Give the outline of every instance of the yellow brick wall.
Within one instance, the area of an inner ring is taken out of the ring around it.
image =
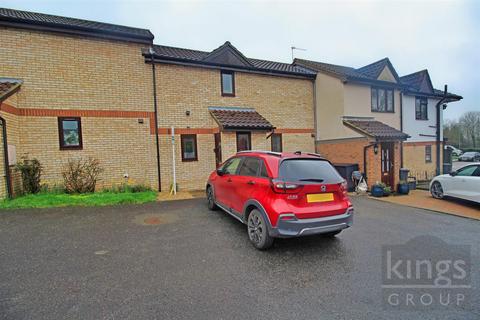
[[[141,54],[141,48],[147,45],[42,32],[0,27],[0,76],[23,79],[22,91],[18,94],[18,106],[22,108],[73,109],[120,110],[152,111],[153,102],[152,95],[152,87],[150,66],[146,65]]]
[[[404,143],[403,149],[404,157],[404,167],[410,170],[409,175],[417,178],[417,180],[428,180],[432,178],[436,175],[436,144],[434,140],[430,142],[412,143]],[[425,145],[431,145],[432,155],[432,162],[425,162]],[[443,152],[441,152],[442,157]]]
[[[273,124],[276,128],[303,129],[313,129],[313,86],[310,80],[279,77],[238,72],[235,73],[235,97],[221,97],[220,70],[161,64],[157,64],[157,84],[159,115],[158,119],[160,128],[169,128],[173,125],[177,128],[185,129],[218,128],[217,124],[208,111],[208,107],[246,107],[253,108]],[[210,173],[215,169],[214,138],[213,133],[197,134],[198,161],[181,162],[180,135],[176,136],[176,163],[177,183],[180,190],[191,189],[203,189]],[[161,144],[162,190],[168,190],[172,184],[172,150],[170,135],[160,135]],[[314,139],[310,133],[282,133],[284,151],[294,151],[298,150],[314,152]],[[222,162],[236,153],[236,132],[221,132]],[[252,150],[271,150],[271,142],[266,132],[251,132]],[[186,116],[186,111],[190,111],[190,115]]]
[[[147,45],[115,41],[1,27],[0,32],[0,76],[22,79],[23,83],[19,92],[5,102],[11,106],[23,109],[103,110],[120,111],[153,111],[153,91],[150,65],[145,64],[140,50]],[[57,117],[34,116],[17,116],[2,112],[8,123],[7,127],[9,143],[16,146],[18,160],[27,153],[30,158],[37,157],[44,167],[42,183],[56,184],[61,182],[61,168],[68,159],[91,156],[99,159],[105,169],[100,186],[124,182],[123,174],[128,172],[131,181],[157,187],[154,136],[150,134],[149,119],[144,117],[144,124],[139,124],[137,118],[118,118],[82,117],[83,150],[64,151],[59,149],[59,141]],[[0,167],[3,173],[3,163]]]

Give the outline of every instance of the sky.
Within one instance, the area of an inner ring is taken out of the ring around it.
[[[149,29],[155,36],[154,43],[207,51],[211,51],[228,40],[247,57],[291,63],[291,46],[307,49],[295,52],[295,57],[355,67],[360,67],[388,56],[400,76],[428,68],[434,86],[441,90],[446,83],[449,91],[465,97],[460,102],[450,103],[445,112],[445,119],[457,119],[466,111],[480,111],[480,1],[278,1],[225,1],[197,0],[193,1],[75,0],[0,0],[0,7],[31,11],[105,22]]]

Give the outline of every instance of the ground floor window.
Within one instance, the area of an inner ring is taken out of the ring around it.
[[[430,145],[426,145],[425,148],[425,162],[427,163],[431,163],[432,161],[432,146]]]
[[[278,133],[275,133],[271,135],[271,151],[276,152],[282,152],[282,134]]]
[[[197,136],[194,134],[185,134],[181,135],[181,145],[182,157],[182,161],[196,161],[198,160],[197,147]]]
[[[58,119],[59,141],[61,150],[78,149],[82,149],[83,145],[82,140],[81,119],[78,117],[59,117]]]
[[[237,132],[236,134],[237,152],[248,150],[251,150],[251,133],[249,132]]]

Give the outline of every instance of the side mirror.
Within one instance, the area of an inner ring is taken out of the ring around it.
[[[220,168],[216,170],[217,175],[219,176],[223,176],[225,173],[223,169]]]
[[[453,177],[457,175],[458,174],[457,171],[453,171],[448,174],[451,174],[449,175]]]

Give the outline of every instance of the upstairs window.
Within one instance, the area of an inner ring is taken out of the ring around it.
[[[271,151],[276,152],[282,152],[282,135],[278,133],[275,133],[271,135]]]
[[[185,135],[181,135],[181,145],[182,157],[182,161],[196,161],[198,160],[197,149],[197,138],[195,134],[183,134]]]
[[[78,117],[59,117],[58,120],[59,140],[60,148],[62,150],[69,150],[82,149],[83,147],[82,140],[81,119]]]
[[[430,145],[426,145],[425,148],[425,162],[427,163],[431,163],[432,161],[432,146]]]
[[[378,88],[372,87],[371,90],[371,112],[394,112],[394,93],[393,89]]]
[[[234,72],[230,71],[221,71],[221,88],[222,96],[235,96],[235,89]]]
[[[428,111],[427,106],[428,108],[428,102],[427,98],[421,97],[416,97],[415,102],[415,114],[416,120],[428,120]]]

